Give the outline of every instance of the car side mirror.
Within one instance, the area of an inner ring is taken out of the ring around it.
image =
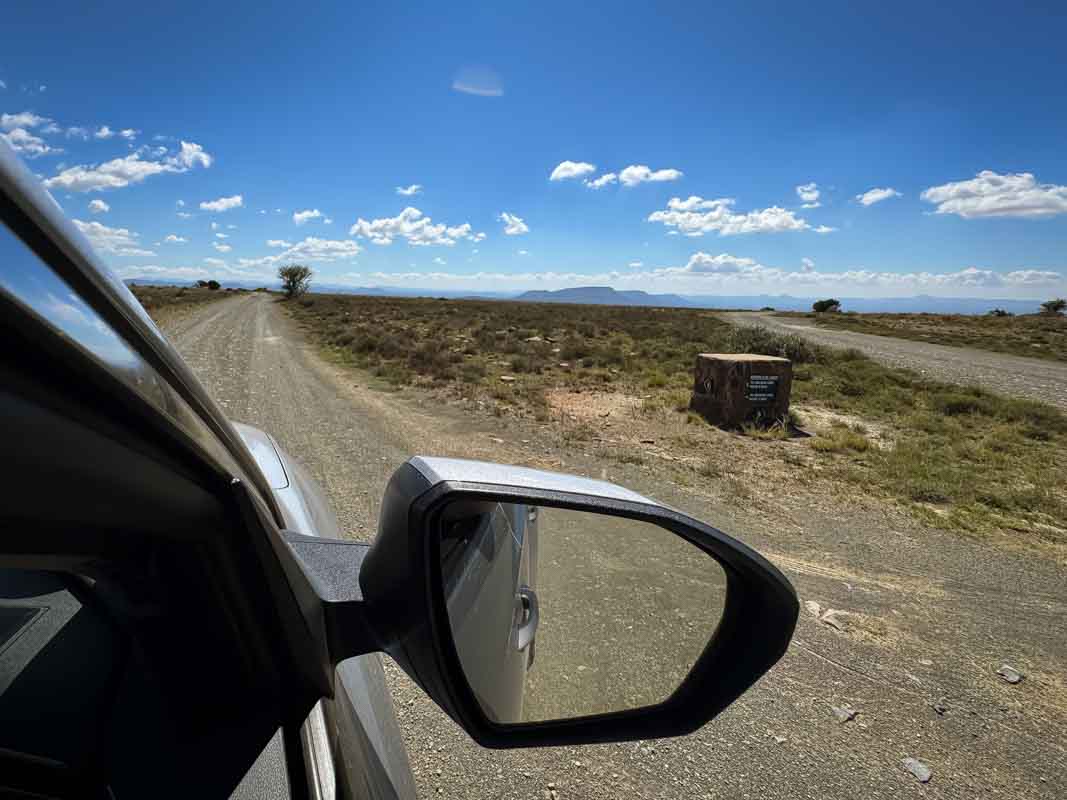
[[[712,527],[613,484],[549,472],[462,460],[416,457],[397,469],[385,491],[377,539],[359,566],[360,624],[378,649],[385,651],[476,741],[492,748],[590,743],[674,736],[694,731],[738,698],[784,654],[795,626],[799,604],[789,580],[756,552]]]

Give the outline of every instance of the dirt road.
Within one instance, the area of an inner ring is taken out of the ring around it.
[[[769,313],[753,312],[724,312],[719,317],[734,324],[759,325],[784,332],[800,334],[815,343],[837,347],[858,349],[875,359],[892,366],[908,368],[935,379],[953,383],[981,386],[995,392],[1041,401],[1067,410],[1067,364],[1043,359],[1034,359],[969,348],[962,348],[819,327],[807,319],[775,316]]]
[[[729,497],[708,477],[706,486],[682,487],[655,466],[600,462],[583,444],[563,444],[545,428],[426,402],[414,391],[391,393],[369,388],[367,377],[339,371],[318,358],[270,296],[250,295],[212,305],[167,327],[172,340],[231,418],[266,428],[322,482],[352,538],[371,538],[383,485],[394,467],[416,452],[545,465],[615,481],[702,518],[756,547],[787,572],[803,600],[846,612],[841,631],[803,610],[792,647],[781,663],[741,700],[711,724],[687,738],[603,746],[497,752],[480,749],[395,668],[388,669],[420,795],[456,798],[572,798],[891,798],[921,795],[940,798],[1056,798],[1067,784],[1067,570],[1049,561],[920,527],[899,510],[799,488],[784,498]],[[925,787],[902,766],[905,758],[918,758],[934,771]],[[994,673],[1007,662],[1027,675],[1013,686]],[[857,709],[854,720],[838,723],[833,706]]]

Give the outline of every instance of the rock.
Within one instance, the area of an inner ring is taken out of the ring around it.
[[[532,343],[536,343],[544,341],[542,337],[535,335],[525,339],[525,342]]]
[[[841,619],[841,615],[847,615],[848,612],[832,609],[827,609],[819,619],[823,623],[839,631],[845,631],[847,627],[845,620]]]
[[[517,379],[513,376],[509,375],[501,375],[499,379],[503,382],[508,383],[512,383]]]
[[[934,662],[932,660],[923,658],[925,659],[918,659],[918,663],[923,666],[932,666]]]
[[[645,444],[653,444],[655,443],[655,439],[639,439],[640,443]]]
[[[779,745],[784,743],[787,741],[786,737],[779,736],[775,735],[773,738],[774,742]]]
[[[817,618],[821,615],[821,605],[817,601],[809,600],[804,602],[805,609],[812,615]]]
[[[567,362],[559,362],[558,367],[566,369],[570,367],[570,364]]]
[[[503,444],[504,440],[500,438],[492,436],[489,436],[488,439],[492,442],[498,444]]]
[[[1021,682],[1025,676],[1018,670],[1006,664],[1003,664],[996,674],[1000,675],[1004,680],[1011,684],[1017,684]]]
[[[839,723],[843,724],[853,720],[857,716],[859,712],[847,706],[832,706],[831,709],[833,714]]]
[[[933,709],[939,716],[944,716],[949,710],[947,705],[944,700],[940,700],[931,705]]]
[[[551,351],[553,354],[557,354],[561,352],[561,348],[556,347],[558,348],[552,348]]]
[[[925,783],[929,782],[932,777],[932,770],[924,763],[914,758],[909,757],[903,760],[903,766],[921,782]]]

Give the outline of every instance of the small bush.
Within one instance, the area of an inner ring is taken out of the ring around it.
[[[838,299],[829,298],[816,301],[812,306],[813,311],[817,313],[835,313],[841,311],[841,303]]]
[[[760,326],[738,327],[732,330],[726,339],[728,352],[757,354],[787,358],[796,363],[805,363],[819,360],[821,353],[819,349],[800,337],[792,334],[781,334]]]
[[[1050,315],[1062,315],[1067,308],[1067,299],[1061,298],[1056,298],[1043,302],[1041,305],[1042,313]]]

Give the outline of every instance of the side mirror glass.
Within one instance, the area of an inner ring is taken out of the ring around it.
[[[654,523],[603,512],[519,503],[460,498],[443,508],[439,518],[441,584],[452,638],[463,673],[485,717],[497,724],[545,722],[633,710],[663,703],[682,685],[712,638],[723,615],[727,592],[727,575],[717,560],[687,540]]]

